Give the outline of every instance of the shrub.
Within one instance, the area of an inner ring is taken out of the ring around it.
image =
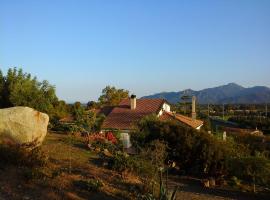
[[[131,171],[131,172],[135,170],[137,166],[137,164],[134,158],[135,157],[131,157],[127,154],[119,151],[120,152],[116,152],[112,159],[110,163],[111,168],[116,171],[121,172],[127,171]]]
[[[141,149],[141,152],[137,155],[130,156],[127,154],[120,151],[116,152],[109,162],[109,166],[114,170],[120,172],[123,176],[123,172],[129,172],[135,174],[140,177],[144,185],[144,190],[147,191],[151,190],[152,185],[157,181],[158,176],[158,172],[161,168],[165,168],[164,164],[167,156],[166,149],[166,145],[162,142],[158,140],[151,142],[147,148]]]
[[[34,179],[44,179],[46,177],[39,168],[26,168],[28,167],[24,168],[23,172],[23,176],[26,181],[30,181]]]
[[[85,190],[91,192],[96,192],[100,191],[100,189],[104,186],[103,182],[99,181],[101,180],[87,179],[89,180],[82,180],[76,181],[75,180],[74,185],[82,190]]]
[[[232,136],[236,142],[244,146],[250,150],[251,155],[255,156],[256,152],[259,152],[263,154],[268,158],[270,158],[270,136],[259,136],[241,133],[237,133],[239,134],[230,134],[230,136]]]
[[[32,150],[29,150],[24,148],[20,146],[13,146],[1,145],[0,148],[0,154],[1,164],[4,165],[8,165],[23,166],[32,168],[45,166],[47,162],[47,156],[42,152],[40,148],[36,148]]]
[[[226,142],[218,139],[202,131],[200,132],[193,129],[182,126],[175,122],[168,121],[166,122],[155,119],[148,118],[143,120],[139,123],[137,131],[131,134],[132,143],[136,144],[137,147],[143,148],[148,146],[152,141],[156,140],[165,141],[168,146],[168,158],[176,162],[182,171],[183,169],[186,173],[203,176],[219,176],[226,174],[228,157],[229,158],[240,152],[234,148],[237,146],[230,140]]]
[[[256,155],[258,156],[251,156],[236,158],[231,159],[229,163],[230,176],[231,175],[232,175],[242,179],[250,183],[253,183],[254,187],[254,192],[255,190],[255,185],[257,184],[261,185],[270,186],[270,160],[269,160],[262,156]]]
[[[91,143],[91,148],[98,149],[100,149],[100,151],[104,151],[106,149],[113,154],[115,154],[117,152],[122,150],[123,148],[122,143],[112,144],[112,143],[107,141],[107,142],[96,141]]]

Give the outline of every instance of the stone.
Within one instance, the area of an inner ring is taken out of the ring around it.
[[[209,181],[210,188],[211,187],[215,187],[216,185],[216,180],[214,178],[210,178]]]
[[[202,183],[205,188],[209,188],[210,187],[210,183],[208,179],[204,179],[203,181],[202,179]]]
[[[47,133],[47,129],[49,121],[49,115],[45,114],[28,107],[10,107],[12,108],[0,109],[0,143],[14,144],[19,145],[23,145],[31,147],[36,147],[41,145]]]

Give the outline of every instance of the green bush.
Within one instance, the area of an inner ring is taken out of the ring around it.
[[[131,171],[131,172],[135,170],[137,166],[137,164],[134,158],[125,153],[121,152],[116,152],[112,159],[110,163],[111,168],[116,171],[121,172],[127,171]]]
[[[223,141],[216,138],[203,131],[199,132],[196,130],[182,126],[175,122],[168,121],[166,122],[151,118],[147,118],[142,120],[138,125],[138,130],[131,134],[132,143],[139,147],[144,148],[148,146],[152,141],[156,140],[165,141],[168,147],[168,159],[176,162],[182,171],[183,170],[189,174],[204,176],[220,176],[226,174],[227,168],[227,163],[228,159],[236,154],[241,154],[241,151],[237,150],[233,141]]]
[[[158,171],[166,167],[164,165],[167,155],[166,151],[167,145],[157,140],[150,143],[148,147],[141,150],[138,155],[129,155],[120,151],[116,152],[109,162],[109,166],[114,170],[120,172],[120,173],[127,172],[135,174],[140,177],[142,182],[144,186],[144,191],[150,191],[153,185],[158,179]]]
[[[236,177],[248,182],[249,183],[253,183],[254,185],[254,191],[255,189],[255,184],[267,186],[269,187],[270,185],[270,160],[262,156],[258,155],[254,156],[251,156],[236,158],[231,159],[229,163],[229,174]]]
[[[247,134],[241,133],[237,133],[239,134],[230,134],[236,142],[244,146],[250,150],[251,155],[253,155],[253,156],[258,152],[262,153],[263,154],[268,158],[270,158],[270,136],[259,136]]]

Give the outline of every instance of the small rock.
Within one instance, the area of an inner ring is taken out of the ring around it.
[[[208,179],[204,179],[203,181],[202,179],[203,186],[207,188],[211,187],[210,186],[210,183]]]

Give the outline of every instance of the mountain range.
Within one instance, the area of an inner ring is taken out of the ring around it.
[[[204,89],[199,91],[191,90],[193,89],[188,89],[183,91],[175,92],[163,92],[147,96],[141,98],[162,98],[167,100],[168,102],[173,103],[182,102],[181,98],[184,96],[196,96],[198,103],[203,104],[208,104],[206,103],[215,104],[221,104],[225,103],[236,104],[255,104],[270,103],[270,88],[263,86],[258,86],[246,88],[235,83],[229,83],[229,84],[217,87]]]

